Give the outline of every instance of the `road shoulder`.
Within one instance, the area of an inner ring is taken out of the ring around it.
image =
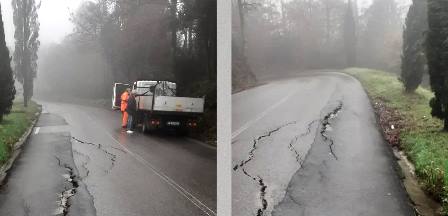
[[[405,187],[417,213],[421,215],[441,215],[444,210],[436,200],[446,200],[448,197],[448,193],[447,189],[448,181],[443,175],[446,171],[448,148],[444,145],[438,145],[439,142],[444,143],[448,140],[448,136],[440,131],[441,125],[440,121],[431,117],[429,105],[429,101],[432,95],[427,89],[420,88],[413,94],[404,94],[403,87],[396,76],[386,72],[360,68],[352,68],[344,70],[344,72],[358,79],[362,84],[370,99],[371,103],[375,110],[377,121],[381,129],[383,136],[393,150],[402,175],[402,180]],[[445,203],[445,212],[448,204]]]
[[[39,105],[32,101],[29,108],[19,107],[24,105],[16,100],[11,114],[5,117],[5,121],[11,120],[9,121],[14,125],[4,125],[3,128],[8,133],[2,135],[4,141],[3,145],[11,145],[10,150],[7,154],[10,157],[0,165],[0,185],[3,185],[3,182],[6,177],[8,172],[11,168],[22,150],[23,143],[26,143],[38,120],[42,110]],[[7,127],[12,128],[17,127],[13,133],[9,133]],[[7,143],[6,139],[7,140],[18,140],[14,143]],[[28,125],[25,123],[29,121]],[[24,121],[25,125],[23,125]]]

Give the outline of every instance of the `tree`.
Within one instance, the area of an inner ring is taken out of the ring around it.
[[[2,122],[4,115],[9,114],[12,107],[13,101],[14,100],[16,91],[15,92],[13,73],[10,64],[11,58],[10,60],[9,51],[6,45],[5,39],[4,28],[2,18],[1,9],[0,5],[0,92],[2,92],[2,96],[0,98],[0,122]]]
[[[348,3],[347,8],[344,19],[344,43],[346,55],[346,61],[347,67],[352,67],[356,65],[356,45],[357,41],[356,32],[356,23],[353,11],[353,7],[351,1],[352,0],[349,0]]]
[[[413,3],[410,7],[407,16],[403,36],[403,44],[401,72],[401,76],[400,80],[403,82],[406,92],[410,93],[415,91],[422,81],[423,74],[425,69],[425,65],[426,59],[423,46],[424,40],[424,34],[427,29],[427,11],[426,0],[413,0]]]
[[[248,62],[247,53],[247,44],[246,25],[246,21],[249,10],[255,8],[258,4],[251,4],[244,0],[236,0],[231,2],[233,7],[232,14],[233,29],[232,40],[232,90],[238,90],[247,86],[252,85],[256,82],[256,78],[252,71],[250,66]]]
[[[426,50],[430,79],[431,88],[435,95],[435,97],[430,100],[430,105],[432,109],[431,114],[436,117],[444,120],[444,130],[448,132],[448,52],[448,45],[447,41],[448,35],[448,1],[442,0],[428,0],[428,24],[429,28],[426,43]]]
[[[15,47],[13,59],[14,61],[14,69],[16,77],[21,84],[22,82],[23,88],[24,106],[26,107],[33,94],[33,81],[36,76],[37,68],[37,61],[38,57],[37,53],[40,45],[38,38],[40,25],[38,19],[38,14],[37,12],[40,6],[40,3],[36,4],[35,0],[12,0],[13,14],[13,22],[15,26]]]
[[[395,68],[399,69],[401,41],[402,26],[397,6],[396,0],[374,0],[371,6],[367,10],[364,15],[366,24],[365,30],[362,35],[363,48],[361,46],[362,53],[360,53],[365,55],[360,56],[360,63],[365,67],[369,67],[378,69],[391,70]],[[396,45],[399,45],[398,50],[397,49]]]

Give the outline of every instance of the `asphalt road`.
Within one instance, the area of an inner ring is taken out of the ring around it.
[[[167,134],[146,134],[136,133],[129,135],[120,129],[120,113],[103,108],[52,102],[40,102],[43,106],[44,110],[34,130],[21,155],[10,172],[6,184],[0,188],[0,216],[39,215],[84,215],[131,216],[152,215],[157,216],[186,215],[216,215],[216,150],[196,141],[182,137],[177,137]]]
[[[359,82],[350,76],[337,73],[313,73],[315,74],[275,81],[232,95],[232,158],[233,164],[232,187],[232,215],[331,216],[349,216],[354,215],[374,216],[378,215],[407,216],[413,215],[412,207],[396,170],[396,163],[377,126],[375,116],[367,96]]]

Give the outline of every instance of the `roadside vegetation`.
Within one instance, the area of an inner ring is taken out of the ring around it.
[[[10,114],[4,116],[3,120],[0,124],[0,166],[7,161],[13,149],[13,146],[20,138],[23,135],[30,125],[37,117],[35,114],[39,111],[40,107],[39,105],[32,101],[29,102],[28,107],[24,107],[24,103],[23,100],[15,100],[12,107]]]
[[[444,207],[444,215],[448,215],[448,134],[442,130],[444,126],[442,120],[431,116],[431,109],[429,103],[434,94],[429,90],[419,87],[412,93],[406,93],[403,85],[395,75],[390,73],[375,70],[358,68],[350,68],[345,70],[345,72],[354,76],[361,82],[369,96],[375,109],[380,111],[387,116],[382,117],[380,113],[378,114],[384,131],[385,129],[384,125],[388,125],[385,134],[387,139],[406,153],[415,166],[415,171],[420,183],[427,193],[442,203]],[[392,124],[395,131],[391,129]]]

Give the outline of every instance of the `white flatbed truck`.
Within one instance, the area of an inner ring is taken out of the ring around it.
[[[128,87],[136,91],[137,112],[135,118],[135,125],[141,126],[142,132],[148,132],[153,130],[165,128],[174,129],[179,132],[185,133],[190,129],[196,128],[198,124],[198,117],[202,115],[204,111],[204,106],[205,98],[179,97],[176,96],[176,83],[165,81],[154,81],[143,80],[134,82],[133,85],[121,83],[115,83],[113,89],[112,109],[120,109],[121,101],[121,95]]]

